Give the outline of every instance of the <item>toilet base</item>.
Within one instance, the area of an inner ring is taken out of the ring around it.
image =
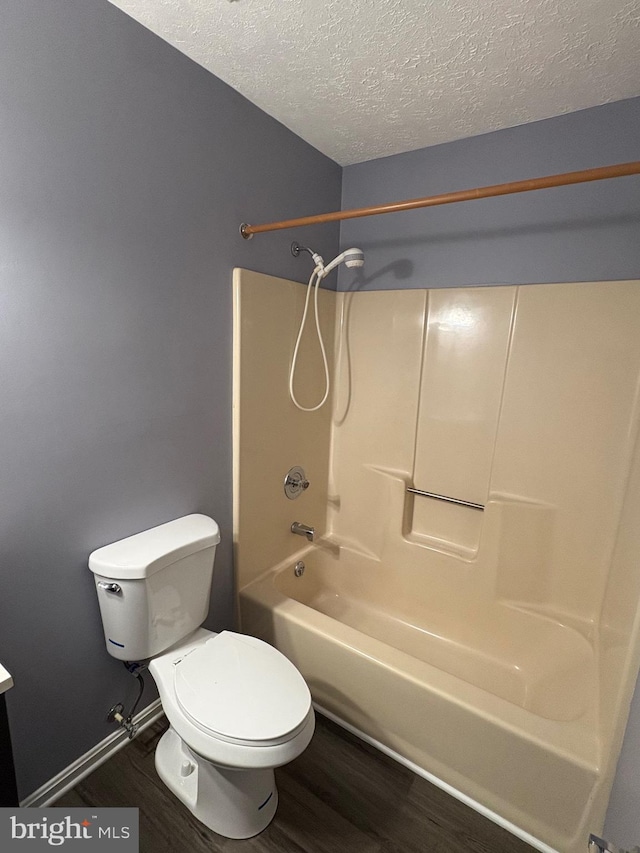
[[[197,819],[218,834],[228,838],[241,839],[257,835],[269,824],[276,812],[278,796],[273,769],[239,770],[216,766],[191,751],[171,726],[157,745],[155,756],[155,765],[160,778]]]

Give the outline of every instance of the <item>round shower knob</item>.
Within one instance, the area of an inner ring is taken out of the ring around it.
[[[287,473],[284,479],[284,491],[287,498],[292,500],[298,497],[308,488],[310,484],[306,477],[304,470],[299,466],[293,466]]]

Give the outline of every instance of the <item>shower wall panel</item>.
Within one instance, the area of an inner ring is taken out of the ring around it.
[[[427,303],[427,291],[380,291],[373,293],[337,293],[336,358],[336,383],[331,464],[329,527],[340,538],[367,553],[380,554],[388,532],[388,524],[380,520],[385,514],[380,505],[383,471],[408,472],[413,464],[421,369],[421,354]]]
[[[245,270],[235,269],[234,277],[234,541],[237,584],[246,583],[300,547],[301,539],[290,531],[293,520],[314,526],[320,536],[325,531],[330,433],[330,403],[317,412],[301,412],[289,399],[288,384],[291,358],[304,306],[305,289],[301,284]],[[312,325],[308,321],[301,343],[296,374],[295,390],[301,405],[310,406],[321,399],[324,389],[324,373]],[[320,319],[328,353],[333,352],[334,291],[319,290]],[[296,501],[285,497],[283,485],[286,472],[295,465],[302,465],[311,485]]]
[[[491,481],[491,493],[547,508],[551,517],[541,525],[549,531],[550,564],[545,567],[546,604],[549,608],[590,622],[597,621],[615,542],[638,417],[636,393],[640,374],[640,288],[636,282],[610,282],[606,283],[562,284],[520,288]],[[512,560],[508,575],[499,578],[499,593],[526,600],[524,589],[518,590],[517,563]]]
[[[635,447],[625,494],[622,514],[607,580],[600,619],[600,717],[604,736],[608,738],[610,733],[615,731],[616,720],[622,706],[625,716],[631,700],[640,658],[640,648],[633,643],[634,631],[638,631],[640,587],[640,441],[636,431]],[[618,738],[622,737],[622,728],[618,727]]]
[[[462,571],[470,594],[493,596],[581,624],[587,634],[598,621],[618,528],[638,417],[636,396],[640,369],[640,288],[635,281],[514,287],[510,286],[438,291],[393,291],[338,294],[336,405],[332,436],[329,529],[342,541],[378,557],[391,547],[406,567],[421,560],[424,583],[444,583],[443,555],[450,555],[451,580],[460,598]],[[408,486],[487,505],[484,512],[405,494]],[[470,576],[462,565],[474,567]]]
[[[488,501],[492,464],[516,292],[516,287],[430,290],[422,373],[413,478],[415,488],[483,505]],[[480,511],[449,503],[416,498],[414,503],[412,531],[425,535],[443,547],[462,548],[472,555],[478,548],[483,516]]]

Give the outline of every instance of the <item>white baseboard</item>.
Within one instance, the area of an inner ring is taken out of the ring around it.
[[[51,805],[59,798],[97,768],[128,743],[129,739],[123,728],[119,729],[107,737],[66,768],[19,803],[21,807],[46,807]],[[163,712],[159,698],[141,711],[133,718],[139,733],[161,717]]]
[[[542,853],[558,853],[558,851],[548,845],[450,785],[401,755],[340,718],[314,701],[314,706],[317,711],[345,729],[371,745],[450,795],[508,831]]]

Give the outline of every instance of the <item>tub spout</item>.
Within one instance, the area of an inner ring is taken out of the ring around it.
[[[315,535],[315,528],[302,523],[297,522],[293,522],[291,526],[291,532],[298,535],[305,536],[311,543],[314,539]]]

